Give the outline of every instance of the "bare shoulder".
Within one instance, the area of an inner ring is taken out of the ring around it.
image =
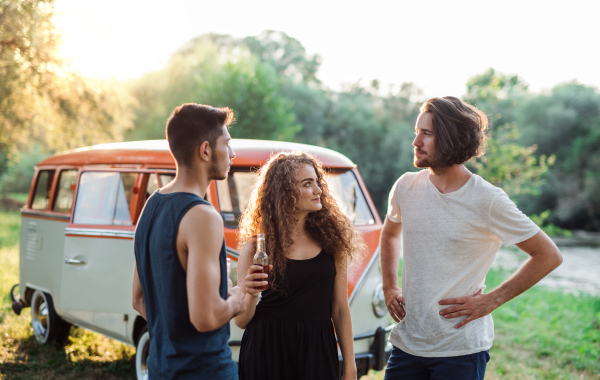
[[[215,226],[223,229],[223,221],[221,216],[212,205],[203,204],[199,204],[192,207],[183,217],[182,222],[189,222],[196,226]]]
[[[200,204],[192,207],[183,217],[179,226],[179,234],[184,236],[187,240],[208,239],[221,242],[223,238],[223,221],[219,213],[210,205]]]

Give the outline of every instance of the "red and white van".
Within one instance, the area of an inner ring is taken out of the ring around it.
[[[138,379],[147,378],[146,362],[149,338],[144,319],[132,308],[131,291],[134,261],[133,240],[136,223],[146,200],[154,191],[170,182],[175,177],[175,164],[166,140],[155,140],[97,145],[54,155],[37,164],[27,203],[21,211],[20,262],[19,295],[13,294],[13,308],[17,312],[30,305],[34,335],[40,343],[63,340],[73,324],[137,347],[136,364]],[[382,224],[355,164],[342,154],[321,147],[285,142],[232,139],[231,145],[236,154],[228,179],[211,183],[206,197],[222,215],[228,256],[231,260],[231,281],[237,283],[237,221],[246,204],[251,187],[257,177],[255,169],[265,162],[274,151],[301,150],[314,154],[329,172],[327,178],[329,186],[363,235],[369,249],[366,256],[355,259],[349,268],[348,283],[348,296],[352,317],[356,358],[359,375],[365,375],[369,369],[383,369],[391,348],[387,343],[387,335],[391,329],[383,295],[378,243]],[[236,361],[243,332],[232,322],[230,344]]]

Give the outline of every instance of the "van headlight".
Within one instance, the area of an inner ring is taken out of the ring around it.
[[[384,317],[388,312],[386,307],[385,300],[382,283],[381,283],[376,286],[373,296],[372,301],[373,310],[376,316],[380,318]]]

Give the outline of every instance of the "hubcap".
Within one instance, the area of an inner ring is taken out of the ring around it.
[[[138,344],[136,355],[136,364],[137,380],[148,380],[148,373],[147,362],[149,354],[149,350],[150,342],[149,333],[145,332],[142,336]]]
[[[43,296],[39,295],[34,301],[34,305],[32,319],[32,326],[34,331],[34,335],[37,341],[44,344],[47,339],[48,333],[48,308],[47,303]]]

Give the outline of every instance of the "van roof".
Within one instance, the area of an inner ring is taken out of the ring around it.
[[[56,154],[40,162],[37,166],[56,165],[107,165],[116,164],[123,165],[132,164],[147,167],[174,167],[175,163],[169,149],[168,143],[166,139],[154,140],[100,144]],[[356,166],[352,161],[342,154],[326,148],[311,145],[287,142],[263,140],[237,139],[232,139],[230,144],[236,154],[232,167],[252,167],[259,166],[267,160],[273,152],[298,150],[310,153],[317,157],[323,165],[330,168],[349,169]]]

